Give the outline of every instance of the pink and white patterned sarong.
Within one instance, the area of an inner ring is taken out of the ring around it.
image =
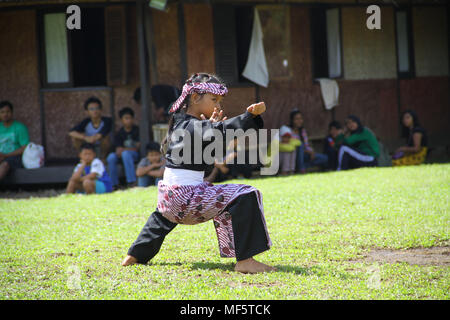
[[[163,180],[158,182],[158,200],[157,209],[165,218],[174,223],[192,225],[204,222],[213,219],[219,244],[220,255],[223,257],[235,257],[234,235],[231,220],[231,214],[226,210],[228,205],[232,203],[238,196],[250,193],[255,192],[268,242],[268,248],[272,244],[268,233],[263,210],[262,196],[261,192],[252,186],[241,184],[221,184],[215,185],[206,181],[197,185],[166,185]]]

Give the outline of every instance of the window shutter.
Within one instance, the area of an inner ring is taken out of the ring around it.
[[[107,71],[107,80],[109,86],[118,85],[123,85],[127,83],[127,54],[126,31],[126,16],[125,7],[121,6],[111,6],[105,8],[106,53]]]
[[[216,72],[219,77],[221,77],[227,85],[234,84],[238,81],[237,59],[236,36],[236,31],[235,8],[230,5],[215,5],[213,8],[214,34],[216,65]]]
[[[320,78],[328,78],[329,76],[327,37],[326,11],[322,8],[311,8],[311,32],[312,50],[313,72],[313,76],[315,79]]]

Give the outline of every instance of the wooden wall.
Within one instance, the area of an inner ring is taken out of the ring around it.
[[[445,34],[433,35],[440,26],[448,24],[447,17],[435,12],[414,12],[416,30],[421,28],[423,18],[434,14],[438,17],[429,28],[417,33],[414,42],[421,44],[416,50],[416,67],[419,71],[416,79],[398,80],[396,76],[395,39],[392,28],[386,26],[384,34],[372,35],[375,40],[375,56],[370,48],[359,48],[368,42],[366,34],[354,33],[354,22],[362,16],[359,8],[342,8],[342,37],[344,52],[344,77],[337,80],[340,90],[340,104],[335,109],[336,119],[342,121],[350,114],[358,115],[364,123],[372,129],[383,142],[392,147],[399,139],[399,111],[414,108],[432,137],[447,139],[450,116],[449,100],[448,51],[447,28]],[[269,87],[256,89],[256,86],[231,86],[230,91],[224,102],[224,107],[228,116],[235,116],[258,99],[265,101],[268,107],[263,117],[267,128],[278,128],[289,121],[289,113],[294,108],[300,109],[304,115],[306,128],[311,136],[325,135],[333,114],[324,108],[319,86],[312,76],[311,36],[309,7],[292,5],[289,9],[290,21],[290,77],[270,81]],[[189,74],[197,72],[215,72],[215,53],[212,11],[211,5],[203,3],[186,3],[183,7],[184,26],[179,25],[179,4],[170,4],[168,12],[151,11],[154,34],[154,46],[156,70],[152,70],[158,83],[175,85],[181,88],[183,82],[183,61],[187,62],[184,70]],[[39,67],[37,49],[36,12],[32,9],[0,11],[0,70],[0,100],[10,100],[14,105],[16,119],[25,123],[29,128],[31,141],[42,143],[41,116],[39,97]],[[88,96],[95,95],[103,100],[105,116],[115,112],[117,129],[120,125],[117,115],[119,108],[130,106],[136,111],[136,120],[140,119],[140,107],[132,99],[134,91],[139,85],[139,71],[136,34],[135,7],[131,5],[127,10],[128,68],[128,84],[113,87],[113,97],[114,110],[110,109],[111,98],[109,90],[91,91],[79,90],[64,92],[47,92],[43,93],[46,148],[47,155],[51,158],[67,158],[76,156],[67,134],[68,130],[84,117],[83,102]],[[428,37],[437,38],[431,42],[441,51],[437,56],[426,50]],[[392,21],[393,12],[391,8],[384,12],[384,23]],[[264,44],[267,53],[278,48],[268,40]],[[365,65],[363,54],[367,51],[373,65]],[[387,50],[378,57],[379,45],[385,45]],[[445,51],[444,38],[447,42],[447,57],[441,53]],[[181,42],[180,31],[184,33],[185,43]],[[436,68],[436,58],[443,68]],[[422,59],[433,60],[427,64]]]
[[[14,118],[19,121],[23,122],[28,128],[31,142],[41,143],[41,115],[40,111],[38,90],[39,86],[38,69],[38,59],[36,45],[36,35],[34,31],[36,23],[36,15],[34,10],[24,10],[20,11],[8,11],[0,12],[0,100],[8,100],[14,105]]]

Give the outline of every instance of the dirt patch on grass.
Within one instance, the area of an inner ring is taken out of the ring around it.
[[[373,249],[361,259],[366,262],[393,263],[400,263],[405,262],[414,265],[425,265],[446,266],[450,266],[450,246],[445,246],[441,247],[417,248],[400,250],[384,249]],[[362,260],[357,260],[355,262],[359,262]]]
[[[279,282],[275,281],[277,282],[259,283],[239,282],[229,282],[228,285],[233,288],[252,287],[260,288],[275,287],[279,287],[283,285],[281,282]]]
[[[72,253],[56,252],[57,253],[52,253],[51,256],[57,258],[61,256],[73,256],[73,254]]]

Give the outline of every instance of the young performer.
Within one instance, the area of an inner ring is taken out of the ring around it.
[[[203,158],[199,164],[195,162],[194,145],[196,141],[195,136],[198,132],[196,128],[200,127],[202,155],[204,150],[211,142],[203,137],[209,129],[218,129],[222,134],[225,143],[226,129],[258,129],[263,127],[263,121],[260,115],[266,108],[263,102],[249,106],[244,114],[228,119],[223,116],[223,110],[219,111],[222,100],[228,89],[216,76],[200,73],[192,76],[187,80],[182,93],[169,112],[173,113],[169,123],[169,131],[163,146],[168,147],[165,153],[166,165],[163,180],[158,183],[158,199],[157,210],[150,217],[136,240],[129,249],[128,255],[121,264],[125,266],[138,263],[146,263],[157,254],[166,235],[178,224],[198,224],[213,219],[218,239],[220,253],[221,257],[236,257],[235,271],[249,273],[272,271],[276,269],[253,259],[254,256],[270,248],[271,242],[264,217],[261,192],[252,186],[240,184],[230,184],[216,185],[204,180],[204,172],[211,164],[207,164]],[[176,158],[174,150],[180,148],[185,152],[191,149],[189,162]],[[182,139],[171,139],[172,131],[183,128],[189,134]]]

